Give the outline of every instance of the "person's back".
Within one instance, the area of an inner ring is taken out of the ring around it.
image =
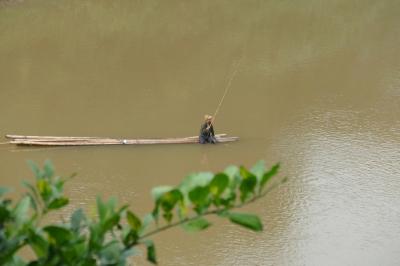
[[[199,141],[201,144],[210,143],[216,143],[215,135],[214,130],[212,123],[212,116],[206,115],[205,116],[205,121],[200,130]]]

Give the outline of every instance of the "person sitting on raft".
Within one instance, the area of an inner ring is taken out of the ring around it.
[[[215,137],[214,130],[212,123],[212,119],[213,117],[209,115],[205,115],[205,121],[203,125],[201,127],[199,138],[199,142],[202,144],[209,143],[213,143],[214,145],[217,141]]]

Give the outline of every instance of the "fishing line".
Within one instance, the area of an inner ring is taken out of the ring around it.
[[[226,96],[230,90],[232,82],[238,71],[238,70],[243,58],[243,53],[242,55],[235,65],[232,73],[229,79],[227,84],[223,95],[219,103],[213,116],[212,123],[214,122],[217,115],[223,103]]]

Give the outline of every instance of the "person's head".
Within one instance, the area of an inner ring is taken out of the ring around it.
[[[205,122],[209,124],[212,122],[212,116],[210,115],[205,115]]]

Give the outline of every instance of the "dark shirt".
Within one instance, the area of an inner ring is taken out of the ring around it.
[[[212,124],[211,126],[207,131],[207,127],[210,126],[206,123],[205,123],[201,126],[200,135],[201,136],[207,138],[211,136],[215,136],[213,126]]]

